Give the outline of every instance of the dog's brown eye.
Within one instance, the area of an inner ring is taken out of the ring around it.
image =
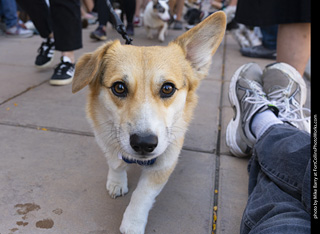
[[[160,97],[163,98],[168,98],[172,96],[175,92],[177,90],[174,84],[170,83],[166,83],[162,85],[160,92]]]
[[[119,97],[126,97],[128,92],[127,88],[125,84],[121,82],[115,82],[111,88],[112,91],[114,95],[118,96]]]

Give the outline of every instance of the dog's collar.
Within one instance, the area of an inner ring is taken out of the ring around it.
[[[142,166],[149,166],[154,164],[157,158],[156,158],[149,160],[145,161],[147,160],[139,160],[133,159],[129,159],[122,157],[122,160],[127,163],[130,164],[135,164],[135,163]]]
[[[126,158],[121,154],[119,152],[118,157],[119,158],[121,159],[128,164],[137,164],[143,166],[150,166],[154,164],[157,158],[154,158],[150,160],[144,160],[130,159]]]

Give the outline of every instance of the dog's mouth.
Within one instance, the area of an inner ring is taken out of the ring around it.
[[[158,15],[159,19],[163,21],[164,22],[169,22],[170,18],[159,16],[161,15]]]
[[[150,159],[138,159],[126,156],[120,153],[118,153],[118,158],[121,159],[128,164],[137,164],[143,166],[148,166],[153,165],[156,161],[157,157]]]

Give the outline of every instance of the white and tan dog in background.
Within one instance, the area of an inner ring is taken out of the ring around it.
[[[143,23],[144,21],[144,27],[146,28],[147,36],[149,39],[153,39],[153,29],[157,29],[158,31],[158,40],[162,42],[165,40],[165,36],[167,35],[168,26],[168,22],[170,19],[168,0],[151,0],[147,5],[144,12]]]
[[[142,166],[142,173],[137,186],[124,213],[120,229],[121,233],[130,234],[143,234],[146,226],[149,212],[157,196],[163,188],[176,165],[183,144],[185,132],[190,121],[197,102],[196,90],[200,81],[207,76],[212,57],[221,42],[224,35],[226,24],[226,18],[224,12],[217,12],[195,27],[182,35],[165,47],[156,46],[152,47],[138,47],[131,45],[121,45],[118,40],[107,42],[92,53],[88,53],[82,56],[77,63],[72,89],[74,93],[89,85],[89,91],[87,103],[87,116],[93,128],[97,142],[105,154],[109,167],[106,188],[112,198],[125,195],[128,191],[127,174],[126,169],[130,163],[136,163]]]

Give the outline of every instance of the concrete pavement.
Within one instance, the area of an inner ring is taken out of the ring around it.
[[[128,173],[130,192],[125,196],[113,200],[107,194],[105,187],[107,175],[107,166],[103,154],[96,143],[85,117],[85,103],[86,89],[76,94],[71,94],[71,85],[60,87],[50,86],[48,82],[55,66],[58,62],[60,54],[56,53],[53,64],[50,68],[39,71],[33,66],[36,52],[42,40],[37,36],[26,39],[9,38],[2,35],[0,39],[0,196],[0,234],[19,233],[35,234],[40,233],[95,234],[118,233],[123,213],[139,178],[139,166],[133,166]],[[198,91],[200,99],[192,122],[188,132],[178,165],[150,213],[146,233],[173,234],[208,234],[213,232],[220,234],[235,234],[239,232],[240,221],[247,199],[247,187],[248,177],[246,169],[248,159],[239,159],[231,156],[225,142],[225,129],[233,114],[227,95],[228,86],[231,78],[236,69],[245,63],[254,61],[263,67],[273,61],[268,60],[244,58],[240,55],[238,45],[228,32],[213,59],[209,76],[202,83]],[[88,35],[97,26],[91,26],[83,31],[83,48],[75,53],[77,58],[83,53],[95,50],[102,42],[93,42]],[[160,45],[156,40],[147,40],[144,28],[136,29],[133,45]],[[182,33],[171,30],[163,45]],[[109,27],[108,32],[108,39],[120,39],[119,35]],[[311,106],[309,97],[306,105]]]

